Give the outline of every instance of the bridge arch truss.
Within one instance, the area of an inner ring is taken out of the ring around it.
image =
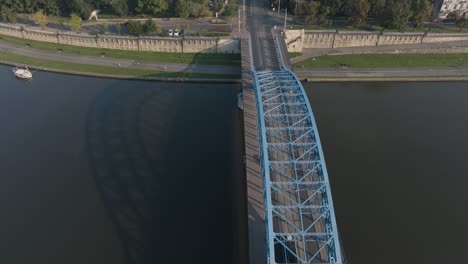
[[[285,67],[277,37],[276,42],[282,66],[280,70],[273,70],[257,71],[251,66],[257,103],[259,126],[259,131],[266,217],[267,255],[268,263],[299,263],[303,264],[316,263],[343,263],[329,181],[324,157],[316,124],[310,104],[301,83],[292,71]]]

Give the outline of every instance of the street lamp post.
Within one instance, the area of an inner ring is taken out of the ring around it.
[[[238,12],[238,31],[240,34],[241,28],[241,11],[239,7]]]
[[[280,1],[282,0],[278,0],[278,15],[280,12]]]
[[[284,29],[282,30],[286,30],[287,16],[287,7],[285,10],[285,16],[284,25]]]

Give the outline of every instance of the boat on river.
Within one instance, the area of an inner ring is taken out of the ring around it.
[[[16,66],[13,70],[14,75],[18,78],[23,79],[30,79],[32,78],[32,74],[27,67],[22,67]]]

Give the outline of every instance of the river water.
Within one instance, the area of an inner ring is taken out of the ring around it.
[[[317,121],[332,186],[337,219],[347,257],[350,264],[431,263],[467,263],[466,252],[468,229],[468,112],[467,104],[468,94],[467,83],[458,82],[408,83],[378,83],[310,83],[304,84]]]
[[[240,114],[236,108],[237,85],[170,83],[113,80],[37,72],[32,83],[14,79],[8,67],[0,66],[0,263],[16,264],[33,263],[67,264],[98,263],[245,263],[245,198],[242,173],[242,138]],[[464,246],[468,231],[468,195],[466,191],[468,166],[468,112],[465,102],[468,95],[466,83],[348,83],[306,84],[321,136],[332,186],[337,219],[347,258],[351,264],[422,263],[465,263]]]
[[[66,264],[121,263],[239,263],[243,244],[239,239],[245,231],[237,219],[243,218],[239,191],[232,187],[242,185],[240,148],[241,126],[236,101],[239,84],[209,84],[167,83],[103,79],[37,72],[31,82],[14,79],[9,67],[0,66],[0,263],[16,264],[33,263]]]

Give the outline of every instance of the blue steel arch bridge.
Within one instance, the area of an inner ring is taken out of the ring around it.
[[[303,86],[297,77],[287,64],[289,60],[285,51],[284,39],[276,35],[268,37],[258,36],[260,28],[247,37],[249,54],[251,87],[254,91],[257,114],[257,130],[260,168],[262,177],[264,216],[266,263],[271,264],[276,263],[280,264],[295,263],[307,264],[312,263],[345,263],[340,244],[328,175],[323,152],[314,116]],[[261,63],[266,60],[259,57],[264,55],[278,58],[278,64]],[[268,42],[274,46],[273,50],[265,47]],[[257,262],[252,257],[253,252],[251,247],[251,263]]]

